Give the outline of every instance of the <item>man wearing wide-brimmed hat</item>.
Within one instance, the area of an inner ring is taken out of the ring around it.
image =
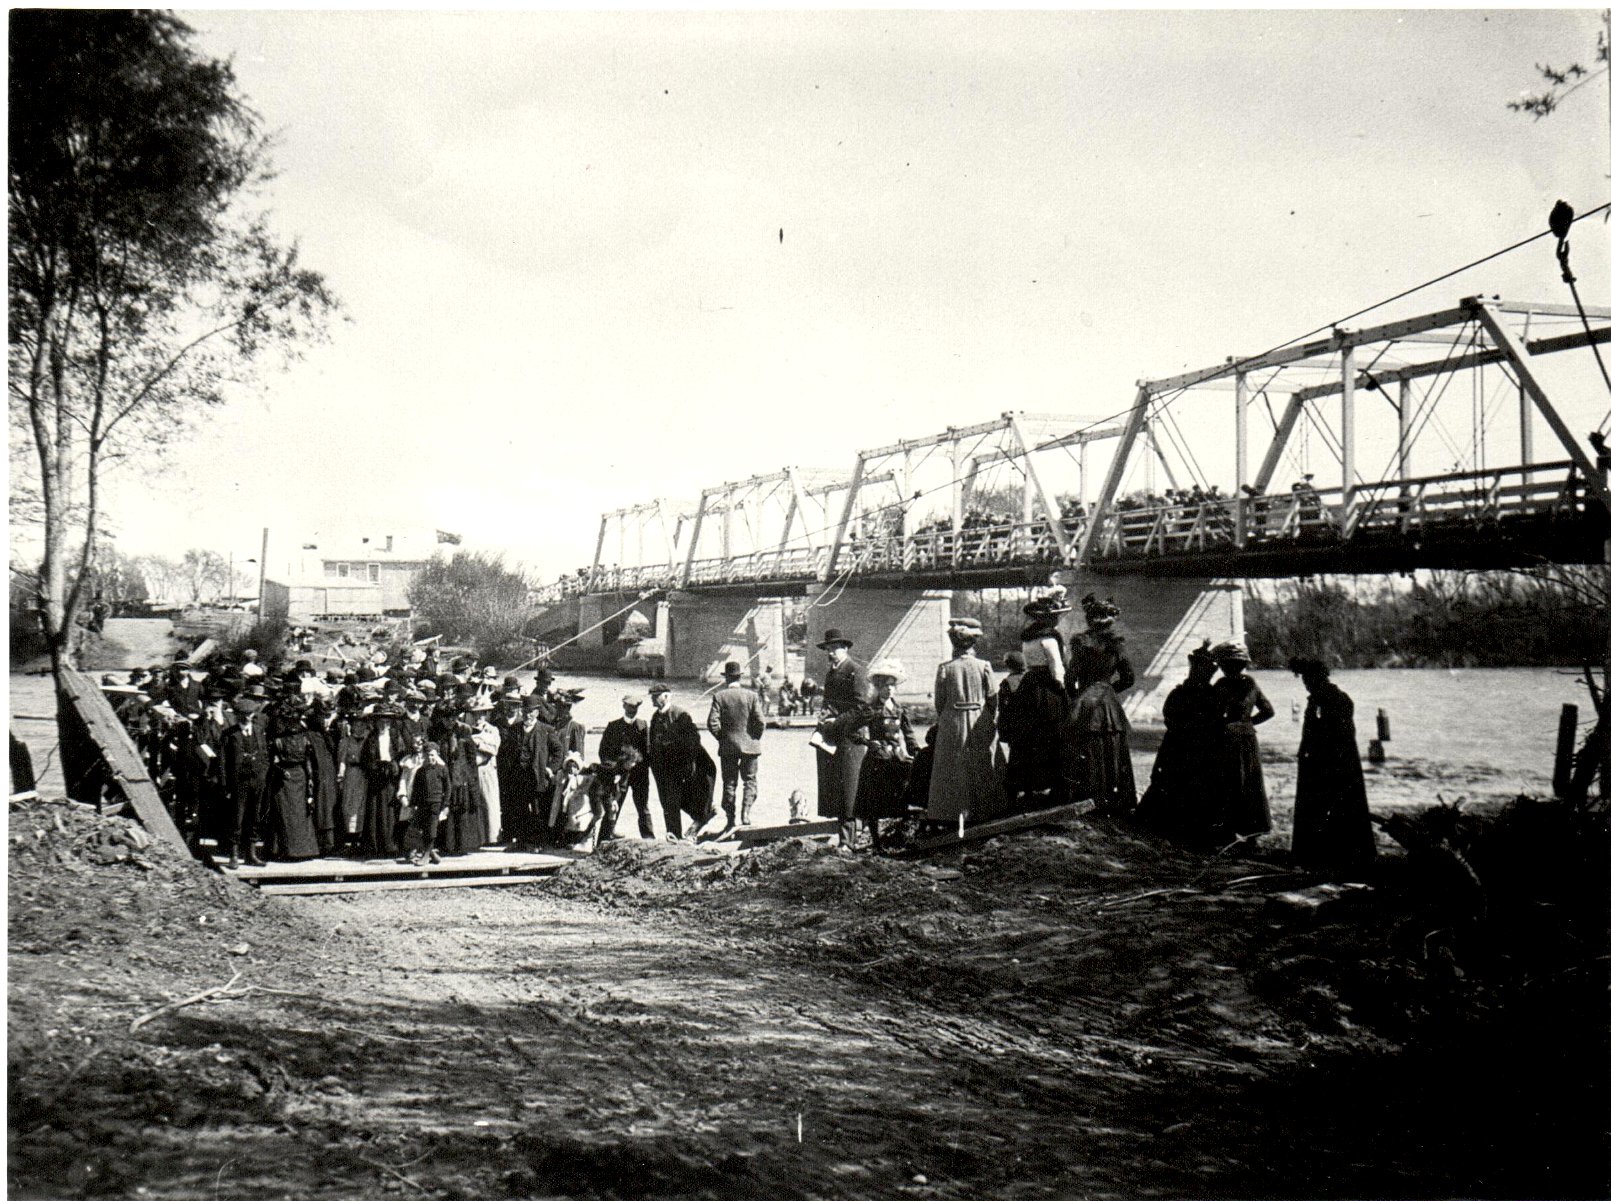
[[[817,647],[828,654],[829,665],[824,679],[816,745],[819,815],[840,821],[840,845],[846,849],[854,848],[856,810],[855,805],[861,769],[868,748],[846,740],[845,735],[855,728],[874,693],[864,667],[849,655],[854,642],[836,628],[829,628]]]
[[[713,694],[706,727],[717,740],[722,777],[722,807],[726,822],[723,834],[741,825],[749,827],[758,790],[758,765],[765,726],[759,695],[742,684],[743,669],[737,661],[728,661],[723,668],[724,685]],[[743,786],[742,808],[737,807],[740,780]]]

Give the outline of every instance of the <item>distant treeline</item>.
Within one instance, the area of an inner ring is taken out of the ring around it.
[[[1245,613],[1249,651],[1257,666],[1282,668],[1291,656],[1317,657],[1339,668],[1416,667],[1577,666],[1604,662],[1608,619],[1602,568],[1552,567],[1538,574],[1426,572],[1407,582],[1376,578],[1249,581],[1245,590]]]

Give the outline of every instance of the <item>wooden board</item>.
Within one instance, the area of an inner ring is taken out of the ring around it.
[[[82,672],[68,671],[64,673],[64,703],[69,707],[69,722],[79,728],[75,731],[63,731],[63,765],[71,796],[72,779],[79,773],[67,771],[68,742],[73,733],[88,739],[85,754],[98,754],[111,778],[128,799],[141,823],[150,834],[182,849],[187,849],[184,839],[172,820],[137,748],[95,680]]]
[[[1001,834],[1032,828],[1038,825],[1069,820],[1089,810],[1089,806],[1083,803],[1075,803],[1008,817],[967,827],[962,835],[951,834],[914,842],[902,851],[902,855],[919,855],[955,846],[982,840]]]
[[[528,871],[513,875],[473,876],[421,879],[377,879],[342,881],[321,881],[297,883],[266,883],[258,886],[263,895],[321,895],[380,891],[509,886],[524,884],[540,879],[558,869],[554,868],[541,872]]]
[[[821,820],[768,827],[738,828],[722,839],[716,840],[718,844],[738,843],[742,846],[757,845],[797,837],[806,837],[836,834],[839,823],[835,820]]]
[[[413,865],[389,859],[356,860],[328,858],[221,869],[226,875],[257,885],[319,881],[354,881],[366,879],[422,879],[468,875],[499,876],[549,872],[574,861],[574,856],[564,854],[510,853],[498,851],[483,851],[468,855],[444,858],[440,864]]]

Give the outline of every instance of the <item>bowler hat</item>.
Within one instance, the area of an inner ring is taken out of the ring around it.
[[[826,650],[835,645],[842,645],[848,648],[854,645],[853,640],[847,637],[837,628],[830,628],[825,631],[824,637],[817,645],[818,649]]]
[[[727,661],[723,667],[723,675],[725,679],[734,680],[741,678],[743,673],[743,669],[739,663],[735,661]]]
[[[648,688],[649,695],[651,696],[672,692],[671,686],[662,681],[657,681]]]

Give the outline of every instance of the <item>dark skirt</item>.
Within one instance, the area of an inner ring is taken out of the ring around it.
[[[1227,727],[1220,755],[1220,777],[1217,783],[1219,800],[1217,822],[1227,842],[1238,836],[1263,834],[1271,829],[1270,809],[1264,783],[1257,736],[1251,727],[1241,730]]]
[[[372,857],[392,858],[398,855],[401,849],[397,769],[391,766],[390,770],[382,769],[370,777],[361,833],[361,846],[364,853]]]
[[[348,764],[340,782],[337,818],[342,839],[359,839],[363,834],[365,816],[368,806],[369,787],[367,772],[360,764]]]
[[[437,847],[442,853],[448,855],[461,855],[478,851],[487,839],[483,807],[478,790],[468,783],[460,783],[451,787],[448,805],[448,817],[438,830]]]
[[[1170,840],[1202,849],[1218,845],[1203,778],[1217,755],[1217,747],[1198,730],[1174,731],[1166,731],[1155,759],[1149,784],[1133,816],[1138,824]]]
[[[265,848],[270,860],[301,860],[319,857],[320,849],[308,807],[308,776],[305,768],[297,767],[277,768],[270,775],[265,838]]]
[[[1129,724],[1116,694],[1110,684],[1098,682],[1081,689],[1070,705],[1069,727],[1071,750],[1070,796],[1075,800],[1094,799],[1104,812],[1120,815],[1129,814],[1136,807],[1136,790],[1128,743]]]
[[[340,845],[342,828],[335,760],[327,739],[319,734],[311,734],[310,739],[313,750],[313,769],[311,774],[312,818],[317,839],[322,852],[327,853]]]
[[[1008,741],[1007,790],[1015,802],[1027,794],[1050,793],[1061,798],[1068,769],[1068,701],[1062,686],[1044,665],[1028,670],[1006,706],[1000,726],[1001,735]]]
[[[911,765],[892,755],[887,758],[880,758],[869,752],[862,761],[853,813],[857,818],[870,820],[904,818],[906,814],[906,791]]]
[[[1374,860],[1376,848],[1357,745],[1350,740],[1333,745],[1313,746],[1308,738],[1299,755],[1291,846],[1293,859],[1308,870],[1345,877],[1362,873]]]
[[[867,753],[866,746],[840,742],[836,753],[830,754],[820,748],[816,748],[819,816],[829,819],[848,820],[858,816],[856,805],[861,773]]]

